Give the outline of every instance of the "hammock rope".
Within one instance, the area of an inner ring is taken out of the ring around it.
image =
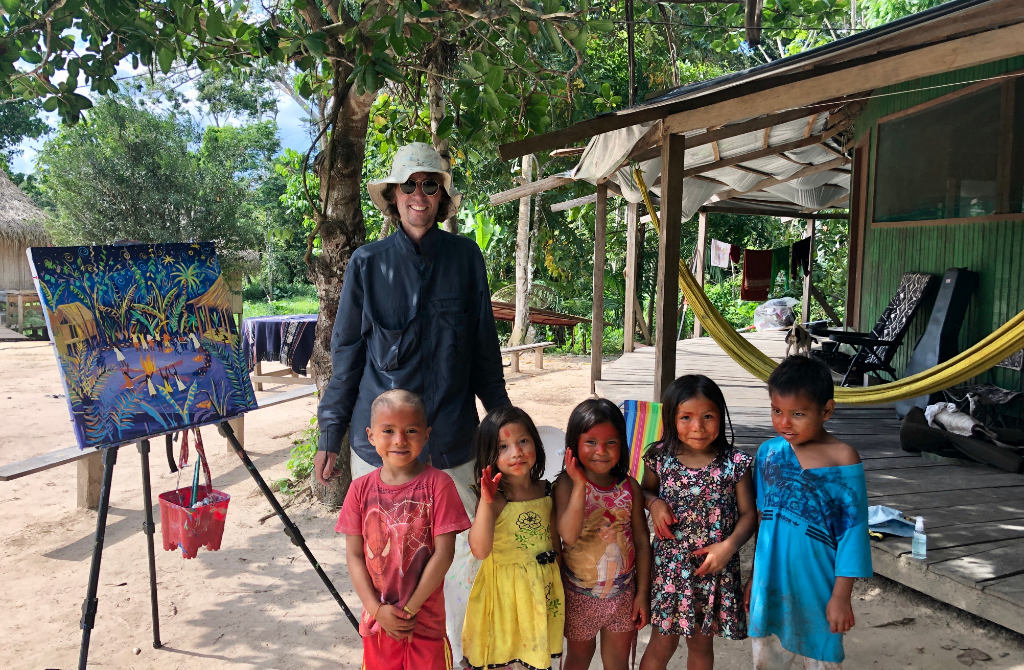
[[[930,394],[952,387],[985,371],[1024,347],[1024,311],[1023,310],[995,331],[974,345],[946,361],[919,373],[891,382],[869,387],[835,387],[835,399],[838,404],[857,405],[880,404]],[[758,379],[766,382],[777,363],[755,347],[732,327],[710,301],[685,263],[679,262],[680,287],[695,315],[714,340],[733,360]],[[660,220],[650,200],[646,185],[640,172],[634,168],[634,176],[656,230],[660,231]]]

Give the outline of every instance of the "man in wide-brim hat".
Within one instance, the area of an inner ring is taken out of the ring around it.
[[[399,148],[387,178],[367,185],[373,203],[396,224],[394,234],[355,250],[346,271],[331,341],[333,374],[322,394],[318,412],[320,438],[314,474],[321,483],[332,476],[345,432],[350,434],[353,479],[368,473],[382,464],[366,433],[372,402],[381,392],[399,387],[422,396],[432,431],[420,458],[450,474],[471,517],[477,500],[468,487],[473,483],[473,438],[478,422],[474,397],[479,397],[487,411],[510,403],[504,385],[502,365],[483,257],[474,240],[442,231],[437,224],[456,212],[462,196],[454,187],[447,163],[430,144],[414,143]],[[449,621],[458,620],[457,630],[449,625],[456,658],[460,658],[458,632],[472,574],[447,581],[465,581],[464,592],[448,594]],[[470,556],[463,533],[449,577],[468,571],[460,563],[460,553]]]

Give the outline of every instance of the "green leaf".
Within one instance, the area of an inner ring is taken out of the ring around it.
[[[489,71],[490,65],[485,55],[479,51],[473,53],[471,58],[473,66],[478,72],[485,74]]]
[[[615,29],[615,25],[613,21],[606,19],[598,19],[594,20],[588,20],[587,25],[589,29],[595,32],[609,32]]]
[[[219,11],[215,9],[212,9],[207,17],[205,26],[208,36],[212,38],[218,37],[223,33],[224,27],[223,19]]]
[[[374,60],[374,67],[379,73],[392,80],[397,82],[401,82],[405,81],[405,75],[394,66],[394,64],[389,61],[381,60]]]
[[[2,6],[6,12],[12,16],[16,15],[17,12],[20,6],[20,0],[0,0],[0,6]]]
[[[496,95],[495,91],[489,86],[485,85],[483,88],[483,96],[486,103],[493,110],[498,113],[502,113],[504,110]]]
[[[487,73],[485,77],[485,83],[495,90],[500,89],[504,80],[504,68],[495,64]]]
[[[36,51],[31,49],[21,51],[20,55],[22,59],[31,64],[38,64],[42,62],[42,55]]]
[[[157,53],[157,58],[160,69],[165,75],[169,72],[173,64],[175,55],[174,51],[168,48],[158,48]]]
[[[303,42],[310,52],[318,57],[323,57],[326,51],[326,34],[322,30],[308,34],[303,38]]]
[[[468,63],[464,62],[460,65],[468,75],[474,79],[480,78],[483,75],[471,65]]]
[[[410,36],[415,42],[414,46],[430,42],[433,38],[433,34],[421,25],[414,23],[408,24],[410,31]]]
[[[42,104],[42,107],[45,111],[52,112],[56,110],[58,105],[58,100],[56,96],[52,96],[45,99]]]
[[[442,138],[447,138],[451,133],[454,127],[454,118],[450,115],[446,115],[438,125],[437,131],[437,135]]]

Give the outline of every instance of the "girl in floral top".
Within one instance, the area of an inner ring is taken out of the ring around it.
[[[644,456],[646,468],[642,483],[655,532],[651,606],[652,634],[641,663],[641,670],[665,669],[683,635],[687,640],[687,670],[701,670],[714,667],[713,636],[739,640],[747,637],[738,551],[754,532],[757,518],[750,472],[751,457],[733,447],[725,435],[727,409],[723,395],[716,383],[704,375],[686,375],[675,380],[663,394],[663,440],[650,446]]]

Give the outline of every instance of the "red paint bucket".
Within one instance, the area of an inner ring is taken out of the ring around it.
[[[180,547],[184,558],[188,559],[196,556],[200,547],[215,551],[220,549],[230,495],[202,484],[198,489],[197,499],[205,504],[189,507],[191,487],[185,487],[159,494],[161,526],[164,550],[173,550]]]

